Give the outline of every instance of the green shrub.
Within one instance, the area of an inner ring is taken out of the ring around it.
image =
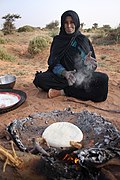
[[[48,39],[43,38],[45,37],[38,36],[34,38],[34,39],[29,42],[28,51],[31,55],[34,55],[40,52],[41,51],[49,45],[48,40]]]
[[[46,29],[50,29],[50,30],[58,28],[59,24],[59,22],[60,21],[56,20],[54,21],[53,21],[50,23],[46,25]]]
[[[54,38],[57,34],[58,36],[59,30],[58,28],[55,29],[50,31],[50,34],[49,32],[50,37]]]
[[[110,33],[109,31],[106,38],[109,40],[113,41],[115,43],[120,43],[120,28],[116,28],[118,29],[111,30]]]
[[[13,24],[10,22],[5,22],[4,24],[4,28],[2,30],[4,34],[4,35],[13,34],[14,33],[16,28],[15,28],[14,24]]]
[[[14,14],[8,14],[3,17],[1,18],[6,20],[5,21],[5,23],[4,21],[2,32],[3,30],[4,35],[11,34],[13,34],[16,30],[16,28],[13,22],[14,22],[16,18],[17,19],[21,18],[20,15]]]
[[[2,30],[0,30],[0,37],[3,37],[4,35],[4,34]]]
[[[27,25],[26,26],[20,27],[18,30],[18,32],[33,32],[34,31],[34,27]]]
[[[0,44],[5,44],[6,43],[6,39],[0,37]]]
[[[15,59],[15,57],[7,53],[4,49],[0,48],[0,58],[1,60],[14,61]]]
[[[92,39],[92,43],[99,45],[108,45],[117,44],[119,43],[120,45],[120,27],[116,28],[118,29],[110,29],[103,31],[103,29],[100,29],[102,30],[91,37]]]

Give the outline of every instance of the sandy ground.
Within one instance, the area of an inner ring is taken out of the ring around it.
[[[6,44],[2,47],[6,48],[8,52],[16,56],[16,61],[12,62],[0,60],[0,74],[2,75],[7,73],[15,75],[17,79],[14,88],[26,92],[27,98],[25,102],[21,106],[14,110],[0,115],[0,132],[2,132],[8,124],[12,121],[16,119],[21,119],[38,112],[46,112],[54,110],[63,110],[66,108],[70,107],[73,112],[79,112],[83,110],[87,110],[91,112],[95,112],[110,121],[120,130],[120,123],[119,119],[120,115],[120,52],[120,45],[98,46],[94,46],[96,54],[98,61],[98,67],[97,71],[101,71],[107,73],[109,77],[109,91],[107,101],[99,103],[94,103],[90,101],[82,102],[84,101],[77,101],[77,99],[71,98],[70,99],[64,96],[51,99],[48,98],[46,92],[40,91],[32,84],[34,77],[36,71],[43,71],[47,69],[47,59],[49,55],[49,48],[40,53],[33,58],[30,58],[27,49],[28,45],[28,41],[23,39],[23,41],[17,41]],[[115,112],[119,110],[119,113]],[[101,108],[104,110],[97,109]],[[110,111],[113,110],[113,112]]]

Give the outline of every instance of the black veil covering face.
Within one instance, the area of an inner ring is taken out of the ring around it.
[[[95,54],[92,46],[90,41],[89,40],[85,35],[81,34],[80,30],[80,22],[78,14],[74,11],[72,10],[68,10],[63,13],[61,17],[61,25],[59,35],[55,36],[52,43],[51,47],[50,54],[48,61],[48,63],[51,69],[57,64],[59,63],[59,58],[64,56],[65,55],[67,50],[68,50],[70,45],[73,40],[76,40],[78,44],[83,50],[87,55],[89,51],[92,51],[92,57],[96,58],[95,57]],[[75,32],[71,34],[68,34],[65,32],[64,23],[67,16],[71,16],[75,25]]]

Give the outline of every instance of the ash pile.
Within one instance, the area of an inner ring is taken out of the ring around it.
[[[120,165],[120,133],[113,124],[98,114],[87,111],[82,111],[78,113],[73,112],[69,109],[62,111],[57,110],[49,112],[43,113],[37,113],[23,119],[15,120],[7,126],[7,130],[15,143],[19,149],[19,150],[29,152],[40,156],[40,161],[38,171],[38,173],[44,175],[47,179],[56,180],[66,180],[64,179],[73,180],[84,180],[91,179],[95,180],[104,179],[120,179],[120,171],[119,173]],[[41,144],[37,150],[34,146],[35,144],[35,139],[41,136],[45,129],[50,125],[56,122],[68,122],[72,123],[82,130],[83,134],[82,147],[78,148],[76,146],[69,148],[60,148],[50,147]]]

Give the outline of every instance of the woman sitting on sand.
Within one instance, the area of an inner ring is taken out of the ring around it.
[[[97,102],[105,101],[107,97],[108,91],[108,78],[107,74],[100,72],[96,72],[97,64],[96,58],[93,47],[89,39],[79,31],[80,26],[80,22],[79,17],[76,12],[72,11],[73,10],[68,10],[62,14],[61,19],[61,25],[59,35],[55,36],[52,43],[48,63],[49,66],[46,72],[38,72],[35,74],[35,78],[33,82],[37,88],[41,88],[48,93],[48,98],[52,98],[63,95],[80,99],[84,101],[89,100]]]

